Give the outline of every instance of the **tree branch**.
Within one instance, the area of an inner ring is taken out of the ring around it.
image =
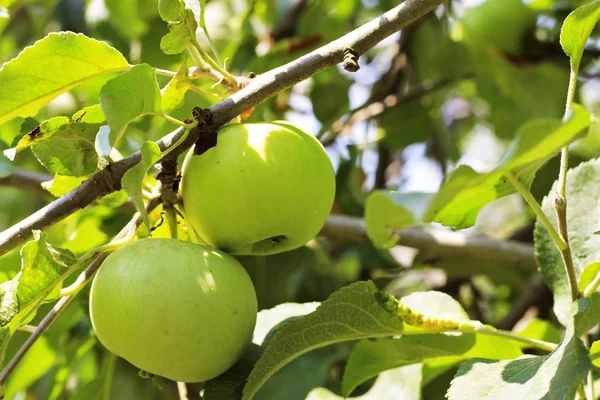
[[[49,175],[32,172],[21,169],[16,169],[9,177],[0,178],[0,186],[9,186],[24,189],[30,191],[36,192],[39,194],[47,196],[51,196],[52,195],[41,186],[42,183],[53,179],[53,177]]]
[[[408,25],[447,0],[407,0],[398,6],[337,40],[285,65],[258,76],[245,87],[228,98],[210,107],[208,111],[212,114],[211,129],[215,129],[267,99],[329,67],[341,62],[343,58],[344,49],[350,47],[358,54],[363,54],[386,37]],[[121,178],[127,170],[139,163],[141,156],[139,151],[126,158],[110,165],[84,182],[77,188],[38,211],[0,234],[0,256],[29,239],[33,230],[43,230],[60,220],[65,218],[79,209],[84,208],[96,200],[121,188]],[[173,145],[183,133],[183,129],[178,129],[157,142],[162,151]],[[199,129],[192,129],[186,141],[173,151],[180,154],[191,146],[198,138]]]
[[[477,236],[469,236],[464,233],[434,229],[411,227],[400,232],[398,245],[415,248],[432,256],[447,258],[456,257],[481,260],[487,262],[492,261],[505,262],[516,266],[526,271],[533,271],[537,270],[533,246],[514,241],[499,241]],[[364,221],[360,218],[338,215],[330,215],[321,233],[327,236],[363,242],[369,242],[367,235]]]

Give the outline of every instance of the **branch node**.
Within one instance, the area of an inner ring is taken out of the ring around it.
[[[353,72],[358,71],[360,67],[358,63],[359,56],[354,49],[350,47],[346,47],[343,51],[344,60],[343,61],[343,67],[346,71]]]

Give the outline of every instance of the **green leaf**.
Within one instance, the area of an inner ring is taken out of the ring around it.
[[[561,29],[560,40],[561,45],[566,54],[571,58],[571,70],[577,75],[586,43],[590,35],[600,16],[600,1],[595,1],[591,3],[581,6],[570,13],[564,21]]]
[[[106,83],[102,88],[99,95],[102,108],[107,122],[111,129],[110,136],[110,144],[114,145],[123,134],[127,126],[131,121],[140,116],[150,114],[161,114],[161,99],[160,90],[152,67],[146,64],[141,64],[133,67],[128,71]]]
[[[72,123],[62,127],[50,137],[45,140],[36,143],[32,145],[32,150],[39,162],[51,172],[56,174],[79,177],[88,175],[94,172],[98,169],[98,154],[96,153],[94,143],[96,134],[100,128],[101,124]]]
[[[596,340],[598,341],[593,342],[590,348],[590,359],[595,367],[600,368],[600,340]]]
[[[579,279],[579,288],[582,292],[594,279],[600,272],[600,262],[593,262],[583,268],[581,275]],[[595,231],[594,234],[598,234]]]
[[[162,20],[166,22],[175,21],[179,21],[183,19],[185,15],[185,5],[182,0],[159,0],[158,5],[159,14]]]
[[[564,113],[564,96],[568,87],[568,73],[566,69],[554,64],[547,62],[538,63],[531,67],[521,67],[513,64],[501,56],[478,52],[475,64],[475,77],[478,93],[490,106],[490,121],[494,126],[496,135],[503,138],[512,138],[521,126],[532,119],[551,118],[559,118]],[[552,85],[546,84],[552,81]]]
[[[197,28],[197,23],[192,11],[186,8],[184,18],[180,21],[168,23],[169,33],[161,38],[160,47],[165,54],[178,54],[183,52],[188,44],[192,43],[196,40],[195,35]]]
[[[74,122],[79,122],[92,124],[95,123],[102,124],[106,122],[106,118],[103,113],[101,104],[97,104],[90,106],[86,107],[81,110],[77,112],[71,117]]]
[[[594,293],[589,297],[581,298],[574,304],[571,311],[575,316],[574,321],[576,335],[580,336],[585,334],[600,323],[600,293]]]
[[[580,106],[574,105],[569,119],[563,123],[558,120],[535,120],[527,123],[522,126],[497,167],[489,173],[479,173],[467,166],[460,166],[453,172],[432,201],[424,219],[437,222],[460,229],[473,226],[479,212],[485,205],[494,200],[516,192],[513,187],[503,176],[505,172],[512,172],[527,188],[531,183],[536,171],[549,159],[555,155],[561,148],[577,139],[583,130],[591,124],[591,114]]]
[[[21,248],[21,257],[22,263],[20,273],[11,280],[0,284],[0,359],[3,358],[4,352],[12,335],[18,328],[31,320],[40,304],[44,301],[56,298],[60,290],[59,280],[62,274],[76,261],[76,257],[68,250],[54,247],[47,242],[47,234],[34,231],[34,240],[28,242]]]
[[[451,173],[448,179],[434,197],[424,217],[424,221],[433,221],[460,229],[473,226],[481,209],[490,202],[513,192],[513,190],[505,190],[506,183],[502,184],[502,173],[498,172],[484,173],[478,173],[469,166],[461,165]]]
[[[331,371],[335,364],[344,361],[347,356],[346,346],[339,344],[320,348],[304,354],[283,367],[274,374],[259,390],[254,399],[259,400],[284,399],[289,400],[305,400],[307,395],[316,387],[323,386],[327,384],[330,377]],[[302,379],[298,379],[301,375]]]
[[[142,193],[142,189],[145,178],[148,171],[161,157],[161,152],[159,146],[155,143],[151,141],[146,141],[141,148],[142,158],[141,162],[126,172],[121,180],[122,187],[132,200],[142,215],[142,219],[148,230],[150,229],[150,220],[144,204]]]
[[[161,102],[162,112],[167,113],[180,107],[184,104],[186,92],[189,90],[190,84],[193,84],[188,75],[187,61],[182,64],[175,77],[172,78],[165,87],[161,89],[162,98]]]
[[[506,360],[498,361],[486,359],[473,359],[466,362],[458,371],[448,392],[448,400],[479,399],[501,400],[510,399],[572,399],[580,383],[587,374],[590,364],[585,347],[575,334],[572,323],[567,329],[565,336],[559,347],[549,355],[543,356],[524,356],[514,360]]]
[[[243,386],[251,372],[262,351],[261,344],[264,347],[273,334],[283,321],[311,313],[318,307],[319,303],[314,302],[301,304],[291,303],[281,304],[271,309],[260,311],[257,316],[257,321],[253,336],[253,343],[236,364],[229,370],[225,373],[205,383],[204,387],[205,391],[204,396],[206,400],[216,400],[242,397],[241,393]],[[295,367],[290,370],[295,372]],[[284,370],[284,378],[287,376]],[[322,361],[321,357],[318,358]]]
[[[45,121],[36,127],[20,139],[14,148],[6,150],[4,152],[8,159],[14,160],[15,154],[38,142],[46,139],[52,136],[62,128],[69,123],[69,119],[67,117],[59,116],[57,117],[51,118]]]
[[[399,231],[416,223],[422,219],[432,195],[427,193],[402,193],[389,191],[377,190],[368,195],[365,207],[365,219],[367,234],[375,246],[379,247],[390,248],[394,246],[400,238],[401,233]]]
[[[596,204],[600,195],[600,159],[595,159],[581,164],[575,168],[568,171],[567,176],[566,196],[568,200],[567,227],[574,266],[577,278],[581,281],[581,275],[585,267],[600,260],[600,236],[594,234],[598,229],[598,222],[600,218],[600,210]],[[561,256],[545,228],[538,220],[536,224],[534,235],[537,262],[544,280],[554,294],[554,311],[560,321],[564,326],[569,320],[569,310],[572,304],[570,289]],[[556,229],[557,227],[553,199],[557,189],[556,181],[547,197],[542,202],[542,209]]]
[[[519,347],[513,342],[503,338],[464,333],[459,335],[439,334],[410,335],[399,338],[380,341],[370,341],[364,340],[355,346],[346,366],[342,386],[342,393],[347,396],[360,384],[384,371],[406,365],[420,363],[426,361],[433,361],[439,364],[446,364],[448,368],[452,365],[471,358],[480,357],[495,359],[515,358],[523,355]]]
[[[375,298],[376,288],[372,282],[357,282],[334,293],[312,313],[285,323],[278,330],[254,368],[244,389],[244,399],[248,400],[254,397],[259,388],[277,371],[294,359],[309,351],[336,343],[372,337],[392,336],[401,332],[404,325],[402,321],[384,309]]]
[[[69,32],[52,33],[23,50],[16,58],[4,64],[0,70],[0,124],[18,116],[26,117],[36,114],[41,107],[60,94],[85,81],[106,73],[126,70],[130,68],[125,58],[116,50],[104,42],[89,38],[82,34],[77,34]]]

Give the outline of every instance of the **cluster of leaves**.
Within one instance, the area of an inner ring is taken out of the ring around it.
[[[594,74],[583,55],[586,42],[600,16],[600,2],[587,2],[568,16],[552,2],[509,1],[521,14],[506,43],[488,35],[472,36],[476,17],[497,0],[465,12],[462,24],[454,25],[448,11],[425,18],[400,37],[398,54],[389,63],[397,44],[387,44],[361,57],[361,69],[354,77],[334,68],[316,75],[306,87],[282,93],[257,106],[248,121],[300,117],[321,127],[319,138],[338,143],[336,212],[363,218],[371,244],[322,239],[300,249],[270,257],[239,257],[254,280],[261,309],[252,345],[234,368],[202,386],[204,399],[278,398],[323,400],[363,394],[363,398],[436,398],[440,386],[449,398],[571,398],[598,361],[599,341],[586,348],[580,339],[600,321],[600,296],[594,293],[573,303],[560,254],[542,222],[535,227],[535,244],[542,275],[554,294],[554,313],[565,331],[561,334],[553,321],[533,319],[522,332],[503,332],[472,319],[474,307],[408,279],[410,273],[397,273],[403,266],[388,250],[402,240],[402,229],[430,221],[458,229],[473,227],[484,206],[516,192],[515,181],[540,200],[557,176],[551,160],[562,147],[575,143],[574,161],[586,161],[567,174],[568,225],[578,282],[583,291],[599,273],[595,187],[599,187],[598,143],[594,109],[586,99],[561,119],[569,77],[565,55],[551,50],[560,44],[571,60],[571,83],[577,78],[582,62]],[[248,2],[243,8],[235,1],[159,0],[104,1],[106,17],[91,22],[80,1],[16,1],[0,0],[0,61],[8,60],[0,71],[0,179],[11,176],[19,167],[52,173],[43,188],[58,198],[124,155],[141,149],[142,162],[124,175],[122,190],[71,216],[0,259],[0,349],[9,361],[25,338],[24,325],[37,323],[71,278],[66,277],[83,263],[78,255],[104,243],[125,223],[128,196],[140,210],[154,183],[150,169],[165,153],[152,141],[174,129],[172,122],[188,119],[193,106],[206,107],[237,88],[224,66],[237,74],[265,72],[330,41],[395,4],[384,0],[368,6],[359,1]],[[176,398],[174,383],[159,379],[141,380],[133,367],[102,350],[91,332],[84,292],[33,347],[13,374],[4,394],[9,398],[22,390],[40,398]],[[365,194],[368,151],[378,146],[380,160],[421,142],[443,171],[458,164],[476,127],[492,129],[507,149],[494,167],[482,171],[465,164],[452,169],[437,193],[378,190]],[[493,310],[475,319],[498,323],[509,304],[501,290],[517,293],[524,288],[528,275],[507,265],[473,265],[461,260],[430,261],[424,253],[410,262],[418,274],[434,264],[450,279],[464,279],[491,294]],[[354,141],[342,127],[362,110],[351,108],[350,94],[363,86],[372,89],[367,104],[378,103],[384,109],[366,117],[375,128]],[[0,224],[4,229],[40,205],[7,190],[0,204],[11,212]],[[530,44],[538,13],[556,21],[556,28],[537,27],[549,40]],[[544,199],[542,209],[556,227],[551,197]],[[44,35],[48,22],[59,23],[66,31]],[[277,24],[296,14],[291,33]],[[159,214],[143,215],[147,227],[158,223]],[[399,302],[379,290],[386,285],[400,298]],[[169,235],[163,225],[152,232],[155,237]],[[586,129],[591,128],[584,146],[576,147]],[[468,280],[473,275],[486,275],[486,281]],[[207,71],[217,71],[223,79],[216,81]],[[313,110],[303,110],[302,101],[309,101]],[[453,103],[467,110],[449,111]],[[543,350],[543,355],[529,351],[532,346]],[[409,62],[409,67],[396,67],[397,62]],[[357,281],[366,275],[375,281]],[[383,75],[376,83],[370,75]]]

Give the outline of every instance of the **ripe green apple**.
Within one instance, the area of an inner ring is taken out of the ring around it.
[[[331,163],[322,145],[312,136],[286,122],[234,124],[225,126],[218,131],[216,146],[199,155],[194,154],[193,148],[187,156],[182,169],[181,192],[188,220],[202,239],[210,245],[238,255],[263,255],[279,253],[297,248],[305,244],[319,232],[331,211],[335,193],[335,174]]]
[[[244,268],[231,256],[205,246],[173,239],[140,239],[118,249],[107,257],[93,281],[90,298],[90,313],[93,326],[98,338],[106,348],[142,370],[174,380],[185,382],[197,382],[209,380],[228,370],[240,357],[250,342],[256,322],[257,300],[253,285]]]
[[[496,48],[514,56],[518,55],[522,52],[523,42],[526,35],[532,32],[536,23],[536,14],[520,0],[487,0],[477,7],[467,10],[461,20],[464,31],[465,40],[483,46]]]

